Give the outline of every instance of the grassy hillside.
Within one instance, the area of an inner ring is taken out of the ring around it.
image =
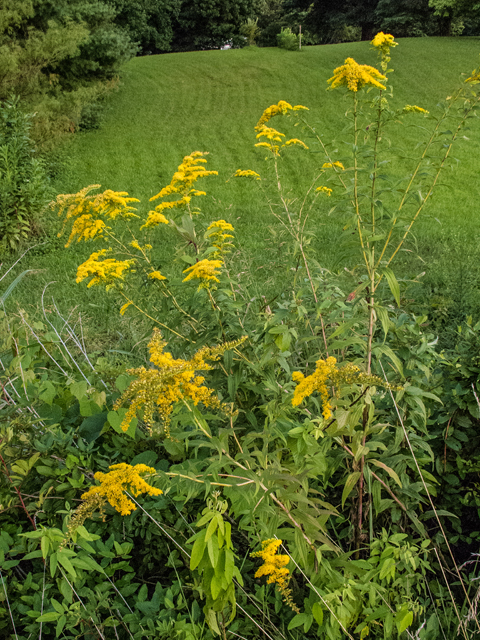
[[[302,52],[289,52],[275,48],[196,52],[136,58],[124,68],[120,91],[110,98],[105,118],[100,129],[77,135],[69,149],[69,168],[55,184],[56,192],[72,193],[89,184],[100,183],[105,188],[126,191],[145,202],[168,183],[182,156],[194,150],[210,151],[209,168],[219,170],[220,176],[204,182],[209,196],[200,203],[206,214],[233,222],[237,233],[237,245],[247,248],[254,258],[246,267],[258,282],[259,292],[268,289],[278,278],[277,259],[282,254],[276,228],[253,184],[238,180],[227,181],[237,168],[263,170],[264,154],[253,146],[255,142],[254,126],[265,107],[282,99],[309,107],[309,120],[328,138],[337,138],[341,157],[343,115],[348,106],[341,92],[326,92],[327,80],[348,55],[361,63],[374,64],[377,58],[367,42],[305,48]],[[429,264],[411,261],[411,270],[442,273],[442,264],[448,264],[445,277],[468,264],[475,268],[476,237],[480,231],[476,187],[480,166],[480,124],[474,119],[468,142],[459,145],[454,154],[460,162],[454,174],[447,177],[451,187],[439,190],[417,232],[420,253]],[[391,53],[396,105],[416,104],[434,112],[436,104],[447,96],[460,81],[460,74],[479,65],[480,38],[400,39],[400,45]],[[78,303],[80,286],[73,285],[76,266],[90,251],[91,245],[79,245],[64,251],[62,242],[55,240],[24,258],[23,267],[41,270],[20,286],[10,304],[17,301],[25,307],[36,302],[45,282],[56,281],[51,291],[64,309]],[[335,264],[335,242],[339,226],[330,217],[318,225],[316,241],[320,262],[329,268]],[[284,170],[293,175],[292,184],[302,187],[312,175],[317,158],[298,149]],[[89,289],[87,300],[82,286],[82,305],[103,305],[102,294]],[[59,223],[53,220],[47,223],[53,237]]]

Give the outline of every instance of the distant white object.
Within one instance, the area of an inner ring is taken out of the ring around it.
[[[219,49],[223,50],[227,50],[232,48],[232,41],[228,41]]]

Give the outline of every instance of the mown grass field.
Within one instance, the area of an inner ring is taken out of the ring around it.
[[[259,294],[281,280],[282,240],[254,182],[229,179],[237,168],[263,171],[265,153],[255,148],[254,127],[264,108],[282,99],[309,107],[308,118],[327,139],[336,139],[341,158],[345,110],[349,107],[343,92],[326,92],[327,80],[348,55],[361,63],[376,64],[376,55],[367,42],[303,48],[302,52],[289,52],[275,48],[181,53],[132,59],[123,69],[119,91],[110,96],[100,129],[78,134],[68,145],[66,166],[53,186],[55,193],[72,193],[89,184],[99,183],[103,189],[125,190],[142,201],[141,213],[148,211],[148,199],[166,185],[183,156],[195,150],[209,151],[209,168],[219,170],[219,177],[206,179],[203,185],[209,195],[200,202],[207,219],[225,219],[235,225],[237,246],[251,257],[238,266],[249,271]],[[480,229],[478,206],[478,176],[480,172],[480,122],[472,119],[471,130],[464,133],[471,139],[458,145],[453,154],[460,161],[453,173],[448,171],[438,191],[416,231],[419,253],[425,262],[412,257],[409,269],[438,275],[438,282],[466,269],[471,279],[480,256],[477,245]],[[416,104],[432,111],[459,84],[461,72],[469,72],[479,64],[480,38],[426,38],[422,39],[400,39],[400,45],[392,51],[393,81],[396,105]],[[46,245],[26,255],[20,267],[39,271],[25,279],[9,300],[9,305],[32,310],[37,306],[45,283],[56,281],[48,290],[64,311],[78,304],[105,324],[105,293],[75,284],[76,266],[90,254],[93,245],[76,245],[67,250],[56,236],[60,222],[47,212],[44,225],[50,239]],[[319,262],[329,268],[335,267],[339,230],[337,221],[325,213],[316,222],[316,248]],[[308,152],[294,148],[283,169],[295,191],[301,194],[314,173],[318,157]],[[165,260],[174,249],[165,241],[162,248]],[[290,131],[301,138],[301,131]],[[285,131],[284,121],[277,125]]]

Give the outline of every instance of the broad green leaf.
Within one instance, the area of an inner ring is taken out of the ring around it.
[[[216,529],[218,525],[218,522],[216,518],[213,518],[209,524],[208,529],[207,527],[205,538],[205,542],[209,542],[208,541],[212,536]]]
[[[394,470],[378,460],[372,459],[368,459],[368,462],[374,464],[374,465],[383,469],[391,476],[398,485],[401,489],[402,488],[402,484],[397,474]]]
[[[361,472],[357,471],[350,474],[347,479],[342,493],[342,508],[344,505],[346,500],[356,484],[359,478],[360,478]]]
[[[406,615],[405,614],[403,618],[399,619],[397,614],[396,624],[398,631],[399,635],[400,634],[404,631],[412,624],[413,620],[413,613],[412,611],[408,611]],[[403,613],[402,611],[399,613]]]
[[[400,306],[400,289],[399,284],[393,271],[389,268],[384,268],[384,274],[396,303],[399,308]]]
[[[199,537],[196,539],[192,549],[190,564],[190,569],[193,570],[197,567],[203,557],[204,552],[206,544],[205,539],[205,533],[206,532],[202,531]]]
[[[42,615],[36,619],[36,622],[51,622],[55,621],[59,618],[61,614],[56,612],[47,612]]]
[[[296,628],[302,625],[307,621],[308,615],[305,613],[301,613],[295,615],[290,622],[288,626],[288,630],[291,630]]]
[[[312,614],[315,619],[315,620],[320,627],[323,623],[323,619],[324,615],[323,610],[319,602],[315,602],[312,607]]]

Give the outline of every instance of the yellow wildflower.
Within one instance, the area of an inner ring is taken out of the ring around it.
[[[298,383],[295,389],[292,405],[297,406],[302,402],[304,398],[310,396],[314,391],[318,391],[321,397],[323,406],[323,416],[326,421],[331,417],[332,412],[327,385],[327,382],[331,377],[335,370],[336,358],[330,357],[325,360],[319,359],[316,364],[316,371],[306,378],[302,372],[293,372],[292,379]]]
[[[264,126],[260,130],[256,137],[257,139],[261,137],[265,137],[269,140],[277,141],[281,142],[281,138],[286,135],[272,128]]]
[[[123,316],[130,305],[134,304],[133,303],[132,301],[129,301],[123,305],[120,310],[120,315]]]
[[[317,193],[318,192],[322,192],[324,193],[329,197],[330,197],[332,193],[332,189],[325,186],[320,186],[316,188]]]
[[[141,248],[137,240],[133,240],[130,244],[131,247],[138,250],[141,250]]]
[[[137,377],[114,405],[115,410],[127,402],[129,407],[121,426],[123,431],[127,430],[132,419],[140,409],[144,408],[143,420],[151,429],[156,409],[164,425],[165,431],[168,435],[168,427],[174,404],[180,401],[190,400],[195,405],[202,403],[206,406],[220,408],[220,402],[211,389],[203,385],[205,378],[196,374],[197,371],[207,371],[213,368],[206,360],[215,361],[226,351],[242,342],[229,343],[216,347],[203,347],[192,356],[191,360],[176,359],[169,353],[164,351],[167,344],[163,339],[160,331],[155,329],[152,339],[148,346],[150,353],[150,361],[155,367],[147,369],[143,367],[127,370],[129,374]]]
[[[174,174],[170,184],[165,187],[156,195],[149,199],[151,201],[176,193],[186,196],[191,191],[191,195],[205,195],[204,191],[190,190],[197,179],[213,175],[218,175],[218,171],[207,171],[201,164],[208,162],[203,157],[208,153],[196,151],[185,157]]]
[[[289,556],[277,554],[278,549],[282,543],[282,540],[276,539],[269,539],[262,542],[262,550],[250,554],[251,557],[259,557],[265,562],[256,572],[254,577],[257,578],[268,575],[267,584],[276,584],[278,590],[283,596],[285,602],[297,613],[301,613],[293,601],[290,588],[288,590],[288,585],[290,578],[290,573],[286,566],[289,562]]]
[[[310,375],[305,377],[303,373],[297,371],[292,373],[292,379],[298,383],[294,391],[294,395],[292,401],[292,405],[297,406],[307,397],[311,395],[316,391],[320,394],[323,407],[322,413],[325,420],[331,419],[332,414],[332,408],[327,382],[330,386],[338,388],[341,383],[348,385],[355,384],[366,384],[370,386],[379,386],[391,389],[396,389],[400,388],[384,381],[377,376],[362,372],[358,366],[348,363],[340,368],[336,366],[336,358],[332,357],[328,357],[325,361],[321,359],[316,362],[316,370]]]
[[[101,283],[106,285],[107,290],[113,287],[117,280],[123,280],[123,273],[128,270],[134,265],[135,261],[133,260],[118,261],[114,259],[107,259],[100,261],[99,258],[105,256],[110,250],[104,249],[100,251],[92,253],[88,260],[82,264],[77,269],[77,273],[76,282],[79,283],[88,277],[93,276],[92,280],[87,284],[88,288]]]
[[[371,42],[372,45],[384,55],[388,55],[390,49],[398,45],[398,43],[394,41],[394,36],[390,34],[385,34],[379,31]]]
[[[309,109],[301,105],[297,105],[293,107],[287,102],[282,100],[276,105],[272,105],[265,110],[262,115],[255,128],[256,131],[260,131],[270,119],[277,115],[288,115],[290,111],[307,110]]]
[[[308,146],[302,141],[298,139],[294,138],[287,141],[286,141],[284,146],[295,145],[299,145],[306,149],[308,149]]]
[[[135,209],[129,205],[133,202],[139,202],[138,199],[128,197],[128,192],[115,192],[107,189],[104,193],[89,195],[92,190],[100,188],[97,184],[86,187],[75,194],[62,194],[57,196],[56,200],[50,203],[51,209],[58,207],[58,216],[65,214],[63,226],[58,236],[62,235],[69,220],[74,219],[74,223],[66,247],[70,245],[76,235],[78,235],[78,241],[91,239],[102,232],[107,225],[102,221],[102,217],[111,220],[115,219],[119,216],[125,218],[137,217],[134,213]]]
[[[430,112],[429,111],[415,105],[406,105],[403,109],[403,113],[420,113],[427,114]]]
[[[212,245],[217,250],[212,254],[214,258],[220,258],[228,252],[232,246],[230,239],[235,236],[226,232],[230,231],[234,232],[234,227],[229,223],[224,220],[219,220],[211,223],[207,229],[205,237],[211,239]]]
[[[146,493],[151,496],[161,495],[163,492],[159,489],[151,486],[139,475],[144,473],[155,474],[156,470],[143,464],[132,466],[125,463],[120,463],[109,467],[110,471],[107,473],[97,472],[94,476],[95,480],[100,481],[100,486],[91,487],[88,491],[81,496],[82,500],[88,501],[99,495],[122,515],[129,515],[132,511],[136,510],[136,505],[124,494],[127,491],[136,497],[142,493]]]
[[[162,223],[167,224],[169,223],[168,219],[159,211],[150,211],[147,220],[144,225],[142,225],[141,229],[157,226],[157,225]],[[170,203],[163,203],[166,204],[172,204]]]
[[[480,68],[473,70],[471,76],[464,81],[467,83],[469,83],[473,85],[478,84],[480,81]]]
[[[166,280],[166,277],[161,274],[158,270],[154,270],[148,274],[148,278],[158,280]]]
[[[202,281],[200,287],[207,285],[209,281],[220,282],[216,276],[219,275],[219,269],[223,266],[223,262],[217,259],[213,260],[203,259],[183,271],[183,273],[191,272],[184,278],[183,283],[193,279],[198,279]]]
[[[234,177],[245,177],[250,178],[248,177],[254,178],[257,180],[261,180],[260,175],[254,171],[252,170],[242,170],[238,169],[234,175]]]
[[[335,69],[334,74],[328,81],[330,90],[340,86],[346,86],[351,91],[356,92],[367,84],[383,89],[387,88],[377,80],[387,80],[386,76],[382,75],[377,69],[368,65],[360,65],[354,59],[349,57],[345,60],[345,64]]]
[[[344,165],[340,162],[338,161],[336,161],[332,163],[328,162],[323,164],[322,167],[323,169],[336,167],[342,170],[346,170],[345,169]]]
[[[290,571],[285,567],[289,562],[289,557],[286,555],[277,555],[277,551],[283,540],[275,539],[269,539],[262,542],[262,550],[250,554],[251,557],[260,557],[265,563],[255,572],[255,579],[267,575],[268,577],[267,584],[276,583],[285,587]]]

